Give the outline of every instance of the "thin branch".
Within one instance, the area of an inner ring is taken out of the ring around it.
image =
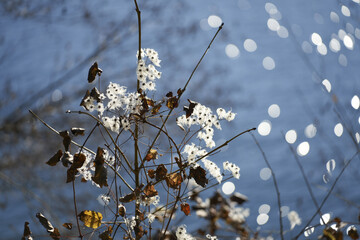
[[[275,189],[276,189],[277,196],[277,200],[279,212],[279,216],[280,228],[281,239],[284,240],[284,236],[282,218],[282,213],[281,206],[280,193],[275,175],[275,174],[264,152],[259,143],[255,137],[251,132],[250,134],[261,152],[267,166],[271,171],[273,181]]]
[[[310,219],[299,233],[294,239],[297,239],[302,235],[306,228],[312,221],[315,217],[320,211],[324,204],[327,200],[330,195],[335,187],[336,184],[340,178],[347,167],[352,161],[355,157],[355,156],[359,154],[360,151],[357,151],[346,163],[343,167],[341,171],[335,180],[333,184],[317,210]]]

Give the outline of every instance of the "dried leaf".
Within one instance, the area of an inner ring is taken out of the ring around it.
[[[208,183],[208,179],[206,177],[206,172],[202,167],[198,166],[197,168],[190,168],[189,178],[193,178],[197,184],[203,187],[205,187]]]
[[[127,196],[121,197],[120,196],[119,201],[125,203],[127,203],[135,200],[136,198],[136,196],[134,192],[131,193],[126,195]]]
[[[94,81],[96,76],[97,75],[101,76],[102,71],[99,67],[98,69],[98,63],[96,62],[94,62],[92,66],[90,68],[88,74],[88,82],[90,83]]]
[[[189,103],[190,103],[188,107],[186,106],[185,105],[183,109],[186,113],[186,118],[190,117],[193,112],[195,107],[197,104],[198,103],[192,102],[192,101],[188,99]]]
[[[88,210],[84,210],[86,211],[83,211],[78,215],[81,221],[85,223],[83,224],[88,227],[96,229],[97,228],[101,226],[101,222],[103,217],[101,213],[93,211]]]
[[[58,152],[45,163],[51,166],[55,166],[60,160],[63,154],[62,150],[58,150]]]
[[[80,106],[84,107],[85,109],[89,111],[89,105],[93,104],[92,103],[92,99],[90,95],[90,91],[88,90],[87,90],[84,97],[83,98],[80,104]]]
[[[108,229],[104,231],[104,232],[99,235],[99,238],[102,240],[112,240],[113,238],[111,236],[112,230],[113,232],[112,226],[108,226]]]
[[[68,167],[70,163],[71,165],[73,162],[73,155],[70,155],[72,154],[68,151],[66,151],[63,155],[61,159],[61,161],[64,167]]]
[[[67,131],[63,131],[59,132],[60,136],[63,137],[63,143],[65,150],[66,151],[70,151],[71,137],[70,139],[69,132]]]
[[[182,94],[183,92],[181,88],[180,87],[177,91],[177,94],[178,96]]]
[[[187,216],[190,215],[190,207],[188,203],[182,203],[181,206],[181,211],[185,213],[184,214]]]
[[[92,100],[98,101],[96,102],[101,102],[100,93],[100,92],[95,86],[91,91],[90,93],[90,97],[94,99]]]
[[[170,174],[166,177],[166,181],[168,186],[174,189],[178,189],[179,185],[180,186],[183,181],[182,177],[180,173],[174,173]]]
[[[50,233],[51,238],[55,240],[59,240],[60,238],[60,233],[58,229],[56,228],[54,228],[54,231]]]
[[[67,183],[71,182],[75,180],[75,175],[76,175],[78,171],[77,169],[82,167],[86,159],[86,156],[84,154],[80,153],[81,154],[76,154],[75,153],[73,162],[71,166],[67,171],[67,179],[66,183]]]
[[[69,230],[73,229],[72,228],[72,223],[64,223],[62,226]]]
[[[29,222],[25,222],[24,226],[24,230],[22,240],[32,240],[31,234],[32,234],[29,227]]]
[[[167,173],[167,170],[164,164],[161,164],[157,167],[156,172],[156,181],[160,181],[160,180],[164,179]]]
[[[233,194],[230,198],[230,200],[239,204],[241,204],[249,200],[248,199],[245,195],[244,195],[237,192]]]
[[[153,107],[151,111],[152,114],[154,115],[158,113],[161,108],[162,105],[160,104],[158,104],[154,106]]]
[[[150,150],[146,156],[145,159],[148,161],[150,161],[158,158],[158,154],[157,150],[153,149],[150,149]]]
[[[178,107],[178,99],[175,95],[174,97],[171,97],[167,100],[166,105],[169,109],[173,109]]]
[[[37,217],[39,221],[43,226],[49,233],[54,232],[54,228],[52,224],[48,220],[42,213],[37,213],[36,216]]]
[[[104,149],[98,147],[96,156],[94,161],[95,167],[95,173],[92,179],[95,183],[99,184],[101,188],[104,186],[108,186],[107,181],[107,170],[105,166],[104,165],[105,161],[104,154]]]
[[[171,91],[167,93],[166,96],[166,97],[170,98],[173,97],[173,93]]]
[[[151,182],[144,188],[144,192],[147,197],[153,197],[157,195],[158,195],[158,193],[153,184]]]
[[[126,211],[125,207],[121,205],[119,208],[119,215],[123,217],[125,216]]]
[[[343,235],[341,231],[337,231],[329,227],[323,230],[323,236],[326,237],[331,240],[343,240]]]
[[[155,170],[151,169],[148,170],[148,175],[151,179],[155,178]]]
[[[354,228],[350,228],[350,229],[347,233],[350,238],[354,240],[359,239],[359,235],[356,229]]]
[[[71,133],[76,136],[80,135],[83,136],[84,136],[85,132],[85,129],[83,128],[71,128]]]

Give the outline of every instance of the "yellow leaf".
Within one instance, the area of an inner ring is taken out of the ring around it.
[[[93,211],[87,210],[84,211],[82,211],[79,215],[80,221],[81,219],[82,223],[83,221],[85,226],[96,229],[97,228],[101,225],[101,221],[103,217],[101,213]]]

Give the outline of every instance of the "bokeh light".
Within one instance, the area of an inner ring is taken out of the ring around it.
[[[270,169],[266,167],[267,168],[262,168],[260,171],[260,178],[265,181],[269,180],[271,176],[271,174],[272,174]]]
[[[276,14],[278,12],[277,8],[273,3],[267,2],[265,5],[265,9],[268,14]]]
[[[267,70],[273,70],[275,67],[275,61],[270,57],[268,56],[264,58],[263,61],[263,67]]]
[[[347,58],[344,54],[340,54],[338,60],[339,64],[345,67],[347,66]]]
[[[53,102],[57,102],[61,100],[63,98],[62,91],[58,89],[54,90],[51,96],[51,98]]]
[[[310,146],[308,142],[307,141],[303,141],[305,142],[300,143],[297,148],[297,152],[299,156],[305,156],[309,153],[310,149]]]
[[[325,44],[323,43],[319,44],[321,45],[317,45],[317,51],[322,55],[326,55],[327,53],[327,48]]]
[[[316,133],[317,133],[317,129],[315,125],[314,124],[310,124],[305,128],[304,133],[307,138],[311,138],[315,137]]]
[[[235,186],[234,183],[233,183],[229,181],[227,182],[225,182],[222,186],[222,190],[224,194],[228,195],[232,194],[235,190]]]
[[[330,50],[336,53],[337,52],[341,50],[341,46],[339,41],[335,38],[332,38],[330,41],[329,46]]]
[[[240,52],[237,46],[233,44],[227,44],[225,48],[225,52],[228,57],[231,58],[235,58],[239,56]]]
[[[272,126],[270,121],[266,120],[263,121],[259,124],[257,128],[258,132],[261,136],[266,136],[270,134]]]
[[[326,168],[327,172],[331,174],[332,170],[333,172],[336,166],[336,163],[334,159],[329,160],[326,164]]]
[[[330,93],[331,91],[331,84],[329,80],[328,79],[324,79],[322,82],[322,83],[327,91],[328,92]]]
[[[290,210],[290,207],[288,206],[283,206],[279,209],[281,209],[281,217],[285,217],[289,214]]]
[[[355,110],[359,109],[360,105],[360,100],[358,96],[356,95],[354,95],[351,100],[351,105]]]
[[[263,225],[267,223],[269,219],[269,216],[266,214],[259,214],[257,218],[257,221],[258,225]]]
[[[262,204],[259,208],[258,210],[259,214],[267,214],[269,213],[271,208],[270,205],[266,204]]]
[[[249,52],[253,52],[257,50],[257,45],[255,41],[251,39],[246,39],[244,42],[244,49]]]
[[[341,137],[343,133],[343,125],[341,123],[337,123],[334,128],[334,132],[337,137]]]
[[[347,6],[343,5],[341,7],[341,11],[344,16],[349,17],[350,17],[351,13],[350,14],[350,10]]]
[[[280,26],[278,30],[277,31],[278,36],[281,38],[287,38],[289,35],[287,28],[283,26]]]
[[[273,118],[278,118],[280,115],[280,109],[279,105],[275,104],[273,104],[269,106],[268,111],[269,116]]]
[[[285,135],[285,139],[288,143],[292,144],[295,143],[296,139],[297,139],[297,135],[296,131],[292,129],[292,130],[287,131]]]
[[[210,15],[208,18],[208,23],[210,27],[214,28],[218,28],[222,23],[222,19],[218,16],[214,15]]]
[[[343,42],[346,48],[350,49],[348,50],[353,50],[354,44],[353,40],[349,35],[345,35],[343,39]]]
[[[330,213],[325,213],[327,214],[323,214],[320,219],[320,224],[322,225],[327,224],[330,220],[331,217]]]
[[[338,14],[332,11],[331,13],[330,11],[330,17],[331,21],[335,23],[339,23],[339,18]]]
[[[313,50],[311,45],[308,41],[304,41],[301,46],[302,46],[302,50],[306,53],[308,54],[312,53]]]
[[[318,46],[322,44],[322,40],[321,36],[317,33],[312,33],[311,38],[311,40],[313,44]]]
[[[280,27],[280,25],[277,20],[273,18],[269,18],[267,22],[267,24],[268,28],[272,31],[277,31]]]

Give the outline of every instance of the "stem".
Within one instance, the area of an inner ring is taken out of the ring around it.
[[[259,143],[255,137],[251,132],[250,134],[261,152],[266,164],[271,171],[272,177],[276,191],[277,195],[277,200],[279,212],[279,216],[280,228],[281,239],[284,240],[284,236],[282,218],[281,204],[280,197],[280,193],[276,179],[275,174],[266,156]]]
[[[78,214],[76,200],[75,185],[75,181],[72,182],[73,194],[73,198],[75,213],[76,220],[77,222],[77,226],[79,234],[79,236],[82,240],[83,239],[83,235],[82,235],[79,223]]]

